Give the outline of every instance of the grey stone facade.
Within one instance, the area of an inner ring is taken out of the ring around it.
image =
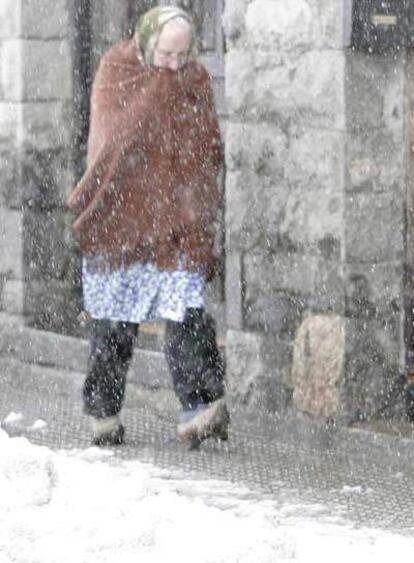
[[[227,304],[231,341],[244,340],[246,333],[256,334],[256,354],[262,358],[263,372],[268,371],[280,380],[273,386],[284,389],[283,396],[289,399],[293,391],[291,375],[294,339],[303,317],[308,311],[344,314],[345,182],[345,74],[346,64],[343,5],[313,1],[283,1],[258,0],[251,2],[227,1],[224,20],[228,41],[226,76],[229,122],[226,141],[227,167],[227,217],[228,291]],[[266,395],[261,388],[261,379],[257,378],[257,389],[251,394]],[[234,379],[230,360],[229,379]],[[239,354],[239,362],[243,362],[244,354]],[[262,357],[266,349],[267,360]]]
[[[227,159],[227,284],[229,388],[237,400],[276,409],[293,404],[308,412],[352,420],[380,415],[402,414],[401,374],[405,368],[408,318],[406,277],[407,267],[406,108],[407,61],[403,53],[397,57],[374,56],[350,50],[351,3],[316,0],[246,0],[227,1],[224,22],[228,42],[226,81],[229,118],[226,143]],[[337,357],[328,360],[336,368],[327,374],[322,336],[332,326],[344,327],[331,333],[331,348]]]
[[[10,258],[1,261],[0,272],[2,283],[1,303],[4,310],[13,313],[24,313],[28,323],[44,328],[65,331],[75,315],[76,292],[74,280],[74,254],[68,227],[70,219],[64,209],[66,196],[74,181],[74,168],[72,160],[73,86],[72,39],[72,2],[65,0],[54,1],[6,0],[1,4],[0,33],[0,119],[7,124],[9,132],[1,149],[2,174],[1,189],[1,205],[2,223],[1,254]]]
[[[312,413],[355,419],[402,412],[400,374],[414,365],[411,352],[413,295],[413,231],[411,186],[414,168],[410,160],[409,107],[414,99],[412,56],[402,52],[396,57],[357,53],[350,49],[351,0],[226,0],[223,21],[226,46],[226,274],[227,357],[229,393],[235,401],[276,412],[290,406]],[[83,167],[80,130],[87,92],[79,17],[81,5],[89,4],[93,48],[86,63],[91,74],[101,52],[125,33],[125,21],[155,3],[106,0],[2,0],[0,9],[0,304],[3,311],[24,315],[27,324],[60,332],[76,332],[74,320],[80,307],[77,275],[79,260],[64,202]],[[329,388],[322,399],[317,394],[322,385]]]

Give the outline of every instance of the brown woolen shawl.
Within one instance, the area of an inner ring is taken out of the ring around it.
[[[132,39],[115,46],[103,56],[93,84],[91,100],[91,117],[86,172],[68,199],[68,206],[78,213],[74,228],[84,255],[102,254],[110,267],[151,260],[161,269],[176,269],[180,254],[185,257],[185,267],[190,270],[203,272],[210,276],[215,265],[214,246],[214,225],[219,205],[217,178],[223,159],[222,145],[213,100],[209,76],[204,68],[196,62],[190,62],[182,69],[176,72],[144,65],[138,61],[135,43]]]

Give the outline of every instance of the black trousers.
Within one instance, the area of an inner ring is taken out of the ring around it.
[[[188,309],[183,323],[167,321],[164,350],[167,363],[172,377],[173,387],[183,409],[193,409],[200,403],[208,403],[217,399],[224,395],[224,364],[216,343],[216,332],[213,319],[202,309]],[[91,328],[91,348],[83,391],[84,409],[87,414],[97,417],[105,417],[117,415],[122,407],[125,392],[126,378],[133,352],[139,326],[135,323],[117,322],[106,320],[93,320]]]

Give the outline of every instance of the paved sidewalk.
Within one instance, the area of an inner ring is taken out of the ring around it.
[[[277,498],[281,501],[322,504],[329,513],[350,519],[357,524],[402,531],[410,533],[414,532],[414,441],[361,431],[325,428],[322,424],[292,415],[281,420],[274,418],[250,419],[240,412],[233,412],[231,436],[227,444],[218,444],[212,441],[206,442],[198,452],[189,452],[175,440],[175,420],[177,407],[170,390],[148,390],[135,384],[129,386],[126,404],[122,414],[127,432],[125,445],[114,449],[116,457],[137,459],[174,470],[185,477],[222,479],[246,485],[257,493]],[[83,377],[80,373],[26,363],[3,355],[0,359],[0,419],[2,426],[10,435],[27,437],[32,443],[45,445],[53,449],[88,447],[90,439],[86,417],[82,414],[80,397]],[[45,421],[46,426],[37,428],[32,425],[39,420]],[[13,412],[23,416],[19,419],[8,416]]]

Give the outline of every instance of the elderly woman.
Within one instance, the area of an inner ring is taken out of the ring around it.
[[[91,317],[91,348],[83,394],[85,412],[90,415],[94,444],[103,445],[123,443],[124,429],[119,417],[124,395],[126,378],[139,323],[161,318],[166,321],[165,352],[175,391],[182,408],[177,430],[179,438],[193,445],[208,437],[227,439],[228,413],[224,400],[223,364],[216,346],[214,325],[204,310],[205,284],[214,275],[216,261],[213,250],[215,236],[214,227],[219,201],[216,179],[222,163],[222,148],[209,77],[206,71],[194,58],[194,32],[192,20],[186,12],[176,7],[159,7],[151,10],[139,19],[133,39],[114,46],[102,58],[92,88],[90,128],[86,172],[68,199],[68,206],[78,214],[74,227],[83,255],[83,288],[85,309]]]

